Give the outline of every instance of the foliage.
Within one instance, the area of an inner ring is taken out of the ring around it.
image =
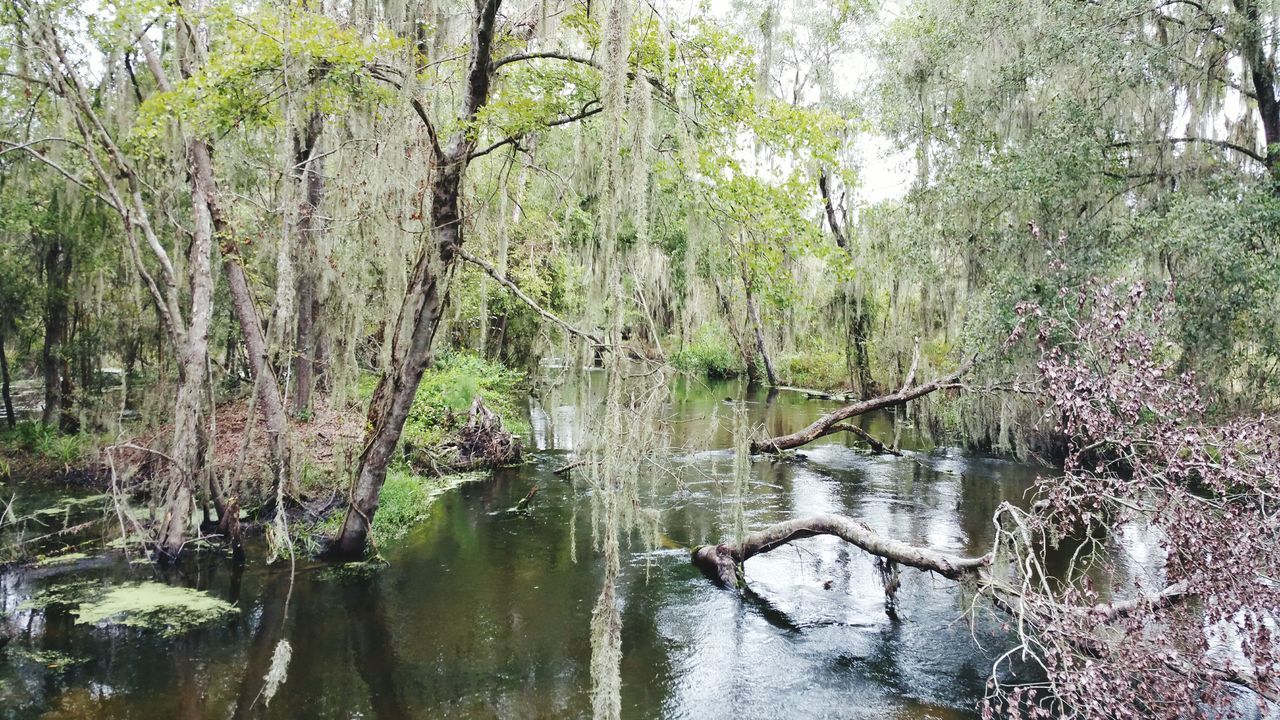
[[[1280,425],[1267,415],[1250,415],[1215,424],[1204,421],[1205,404],[1193,373],[1176,371],[1177,354],[1161,333],[1172,306],[1168,301],[1148,302],[1143,284],[1095,283],[1061,295],[1079,311],[1079,322],[1059,323],[1034,304],[1020,308],[1041,318],[1039,367],[1044,403],[1070,441],[1063,477],[1041,478],[1033,514],[1011,512],[1008,540],[1025,557],[1020,612],[1034,621],[1024,646],[1046,672],[1047,685],[1018,687],[1006,694],[993,675],[988,711],[1037,707],[1055,716],[1124,718],[1216,716],[1237,701],[1238,684],[1251,688],[1263,697],[1275,697],[1277,653],[1273,610],[1280,605],[1280,557],[1275,552],[1277,466],[1280,462]],[[1115,554],[1095,544],[1127,527],[1160,538],[1159,566],[1122,591],[1138,595],[1117,612],[1087,578],[1088,565],[1101,565],[1106,577],[1121,578]],[[1062,577],[1066,581],[1060,589],[1034,588],[1040,551],[1022,544],[1034,537],[1051,547],[1070,541],[1082,543]]]
[[[724,331],[715,329],[711,326],[703,326],[693,340],[683,348],[670,356],[669,361],[672,366],[682,371],[712,378],[724,378],[738,376],[744,372],[741,357]]]
[[[509,369],[498,363],[465,353],[446,353],[424,374],[407,421],[403,437],[406,445],[422,448],[436,448],[465,424],[468,409],[476,396],[481,397],[486,405],[501,417],[506,425],[521,432],[527,427],[522,417],[520,399],[525,377],[522,372]]]
[[[830,351],[813,351],[806,353],[782,357],[778,373],[787,384],[804,388],[824,390],[831,390],[848,386],[849,374],[844,355]]]

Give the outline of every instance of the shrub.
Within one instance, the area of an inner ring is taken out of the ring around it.
[[[724,378],[738,376],[746,372],[737,350],[723,331],[707,324],[699,329],[692,341],[682,349],[672,354],[669,362],[678,370],[712,378]]]
[[[465,424],[467,412],[475,396],[479,395],[487,406],[501,417],[507,428],[520,435],[528,431],[527,424],[521,416],[520,407],[525,377],[523,373],[474,355],[459,353],[449,353],[441,356],[424,374],[406,423],[403,437],[406,445],[417,447],[436,447],[443,443],[447,437]]]
[[[825,390],[835,389],[848,385],[849,377],[845,359],[839,352],[823,351],[789,356],[782,359],[779,369],[781,379],[788,384],[806,388]]]

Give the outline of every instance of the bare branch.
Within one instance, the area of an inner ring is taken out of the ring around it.
[[[525,293],[511,280],[497,271],[493,266],[462,249],[458,249],[458,254],[461,259],[479,268],[490,277],[510,291],[515,296],[545,319],[558,325],[570,333],[586,340],[596,346],[605,345],[600,339],[588,333],[582,331],[545,309]]]
[[[907,544],[881,535],[867,525],[847,517],[831,514],[816,514],[806,517],[786,521],[749,535],[738,545],[725,543],[715,546],[700,546],[692,552],[692,561],[714,580],[728,587],[738,587],[743,563],[754,556],[768,552],[796,540],[821,535],[831,535],[842,539],[875,556],[906,566],[937,573],[951,580],[974,574],[991,562],[990,554],[975,558],[962,557]]]

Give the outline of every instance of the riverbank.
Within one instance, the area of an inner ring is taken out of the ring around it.
[[[524,374],[474,356],[452,353],[443,356],[425,374],[405,430],[403,453],[391,468],[384,503],[389,510],[374,532],[394,537],[442,488],[458,483],[455,472],[493,464],[484,452],[498,446],[504,451],[498,465],[519,458],[520,439],[528,430],[524,407],[528,393]],[[146,535],[155,521],[159,500],[154,494],[152,481],[169,463],[163,449],[172,430],[166,423],[114,437],[62,433],[37,423],[23,423],[0,435],[0,480],[13,484],[36,483],[47,487],[110,494],[118,501],[112,510],[127,517],[128,535]],[[288,428],[292,460],[283,492],[291,539],[275,538],[274,553],[300,542],[302,552],[316,551],[319,538],[332,534],[346,506],[345,497],[365,433],[364,412],[377,381],[373,376],[362,377],[351,401],[339,407],[320,396],[307,416],[292,419]],[[196,487],[196,517],[191,521],[203,528],[199,538],[228,533],[211,521],[211,507],[236,507],[239,530],[251,533],[275,516],[277,496],[265,420],[247,396],[225,401],[205,415],[207,484]],[[13,561],[47,555],[49,548],[13,552]],[[478,411],[484,416],[483,428],[469,422]],[[211,487],[222,493],[219,504],[209,495]]]

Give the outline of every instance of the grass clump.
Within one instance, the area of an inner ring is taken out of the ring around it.
[[[87,433],[66,434],[60,433],[57,427],[37,422],[22,422],[13,427],[0,430],[0,456],[41,460],[65,468],[79,467],[96,449],[95,437]],[[6,476],[11,470],[11,465],[7,460],[4,464]]]
[[[466,483],[483,479],[487,476],[484,472],[457,473],[431,478],[414,474],[403,466],[390,468],[380,493],[378,510],[373,519],[371,533],[375,546],[384,547],[404,537],[412,528],[426,519],[434,503],[443,493]],[[340,511],[328,517],[321,529],[323,535],[332,536],[337,534],[345,517]]]
[[[374,517],[372,532],[376,542],[381,546],[403,538],[416,525],[425,520],[436,499],[446,491],[466,483],[484,478],[485,474],[480,472],[452,474],[436,478],[428,478],[412,474],[404,470],[393,470],[388,473],[386,482],[381,490],[378,513]]]
[[[741,359],[733,344],[726,334],[708,324],[699,329],[690,343],[670,356],[670,363],[679,370],[693,374],[715,379],[739,376],[745,372]]]

